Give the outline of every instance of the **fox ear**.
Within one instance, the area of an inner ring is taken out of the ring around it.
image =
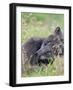
[[[35,53],[34,56],[33,54],[30,60],[30,64],[32,65],[34,65],[38,64],[38,57]]]
[[[57,34],[61,31],[60,27],[56,27],[55,32]]]

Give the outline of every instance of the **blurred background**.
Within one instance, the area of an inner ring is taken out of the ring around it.
[[[46,37],[50,35],[58,25],[63,31],[64,27],[64,15],[62,14],[56,14],[42,13],[30,13],[26,12],[28,13],[22,12],[21,15],[21,31],[22,29],[21,35],[21,39],[22,43],[26,41],[27,39],[28,41],[28,38],[36,36],[37,37]]]

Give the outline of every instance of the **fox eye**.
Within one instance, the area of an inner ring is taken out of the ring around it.
[[[47,45],[47,43],[44,43],[44,45]]]

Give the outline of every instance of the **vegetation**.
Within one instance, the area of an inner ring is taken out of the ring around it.
[[[21,15],[21,43],[23,43],[27,41],[30,37],[46,37],[53,33],[54,31],[54,30],[57,26],[61,27],[62,31],[64,28],[64,15],[62,14],[55,14],[41,13],[28,13],[22,12]],[[23,76],[27,77],[38,76],[51,76],[64,75],[64,58],[62,57],[57,57],[56,56],[55,61],[52,66],[51,64],[50,66],[50,64],[44,68],[42,67],[44,66],[39,67],[39,66],[34,70],[32,70],[34,71],[30,70],[27,72],[25,72]]]

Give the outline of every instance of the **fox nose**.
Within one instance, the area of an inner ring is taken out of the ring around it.
[[[34,54],[39,56],[43,53],[41,52],[43,51],[39,50]]]

